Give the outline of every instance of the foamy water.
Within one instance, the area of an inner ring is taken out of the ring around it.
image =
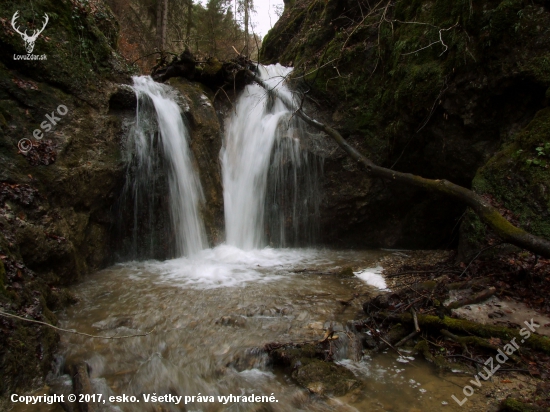
[[[208,289],[228,287],[242,287],[252,282],[265,283],[280,280],[282,276],[297,268],[321,266],[332,263],[323,250],[309,249],[278,249],[270,248],[247,250],[224,244],[212,249],[205,249],[190,257],[184,257],[166,261],[129,262],[119,265],[129,270],[132,278],[139,278],[146,275],[152,282],[168,285],[201,289]]]
[[[426,363],[406,361],[391,350],[372,359],[367,356],[356,360],[351,330],[347,328],[349,320],[360,318],[363,299],[377,291],[367,283],[375,279],[377,264],[387,252],[296,249],[266,249],[245,251],[226,245],[200,251],[196,256],[165,261],[130,262],[105,269],[72,288],[79,302],[58,315],[61,327],[95,335],[112,336],[139,334],[152,331],[149,335],[120,340],[105,341],[72,334],[62,334],[60,365],[86,361],[90,366],[93,391],[104,396],[155,394],[226,396],[248,394],[273,395],[279,402],[268,405],[273,412],[329,412],[380,410],[409,411],[413,409],[435,412],[467,381],[446,382]],[[365,384],[365,390],[348,397],[334,399],[311,396],[294,382],[291,376],[272,366],[262,348],[266,343],[316,341],[323,337],[327,325],[333,325],[339,337],[334,343],[335,358]],[[257,412],[259,404],[237,403],[230,406],[216,402],[208,404],[198,402],[186,405],[186,410],[216,412],[228,411]],[[57,393],[69,393],[73,390],[70,378],[61,368],[58,376],[53,375],[48,385]],[[106,405],[109,411],[150,412],[152,406],[143,402]],[[343,278],[337,275],[343,268],[352,266],[366,281],[357,276]],[[34,412],[35,408],[18,405],[16,412]],[[174,405],[162,404],[166,411],[175,412],[181,409]],[[458,405],[448,404],[446,410],[459,411]],[[53,405],[47,412],[58,412]],[[351,302],[343,307],[342,301]]]

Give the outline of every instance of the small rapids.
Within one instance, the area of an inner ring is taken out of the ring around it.
[[[164,261],[127,262],[105,269],[71,289],[80,302],[59,314],[60,327],[100,336],[121,336],[153,332],[149,335],[118,340],[93,339],[63,332],[58,372],[50,377],[49,386],[58,393],[71,393],[70,377],[64,373],[64,366],[84,360],[90,365],[93,389],[104,396],[134,395],[141,403],[112,403],[106,411],[275,411],[389,411],[440,411],[442,402],[450,402],[445,410],[461,410],[450,398],[461,389],[439,378],[431,366],[420,362],[402,363],[397,353],[390,351],[375,358],[357,356],[347,345],[347,321],[361,318],[361,298],[353,300],[350,307],[340,304],[355,294],[365,296],[376,290],[358,276],[344,278],[334,275],[350,264],[366,269],[359,274],[371,273],[370,282],[380,281],[373,275],[378,259],[388,252],[335,251],[308,249],[269,249],[244,251],[231,246],[222,246],[200,252],[194,257]],[[313,396],[295,384],[291,377],[271,365],[263,347],[266,343],[320,340],[330,322],[338,330],[342,342],[335,358],[366,384],[361,393],[339,398],[324,398]],[[214,396],[215,402],[192,402],[184,406],[165,403],[144,403],[143,394],[191,396]],[[268,404],[243,402],[227,404],[217,402],[217,396],[251,395],[274,396],[278,402]],[[62,411],[57,407],[42,411]],[[21,411],[38,409],[15,409]]]

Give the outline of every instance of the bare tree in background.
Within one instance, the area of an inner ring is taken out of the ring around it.
[[[193,20],[193,0],[187,0],[187,15],[186,30],[185,43],[186,47],[190,48],[191,31]]]
[[[120,23],[119,52],[132,62],[136,62],[144,73],[150,72],[151,68],[158,63],[157,59],[162,52],[164,58],[171,53],[180,54],[187,48],[200,60],[213,56],[221,60],[229,59],[235,55],[233,47],[243,51],[243,38],[249,54],[253,55],[257,52],[256,42],[250,33],[251,29],[250,13],[253,9],[252,0],[210,0],[202,3],[196,0],[106,0]],[[245,33],[244,17],[248,20],[246,26],[248,33]],[[243,16],[246,9],[248,16]]]
[[[244,41],[244,45],[243,52],[246,56],[250,56],[251,42],[253,49],[255,42],[253,38],[251,40],[250,31],[250,15],[254,10],[253,0],[235,0],[238,4],[238,9],[241,14],[242,12],[243,19]]]
[[[167,33],[168,17],[168,0],[163,0],[163,15],[161,27],[162,27],[161,32],[161,44],[160,51],[164,52],[166,48]]]
[[[244,0],[244,21],[245,43],[245,47],[244,52],[246,56],[249,56],[249,49],[248,45],[249,41],[249,13],[250,11],[249,0]]]

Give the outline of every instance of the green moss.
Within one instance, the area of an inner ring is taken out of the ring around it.
[[[518,13],[522,8],[522,0],[503,0],[495,9],[491,11],[490,26],[490,37],[493,41],[502,39],[507,34],[514,35],[514,27],[520,18]]]
[[[541,56],[534,57],[534,58],[524,64],[522,68],[525,72],[534,77],[535,81],[539,82],[546,86],[550,86],[550,55],[548,53]],[[549,96],[547,90],[547,98]]]
[[[465,214],[461,226],[461,244],[460,248],[465,255],[469,255],[482,249],[486,240],[487,232],[487,228],[477,215],[470,209],[468,209]]]
[[[43,79],[79,94],[97,89],[98,80],[102,78],[116,79],[117,77],[129,75],[131,71],[124,59],[116,53],[115,49],[118,36],[118,24],[109,8],[99,3],[92,6],[87,2],[82,2],[76,5],[70,2],[47,0],[34,4],[18,4],[5,0],[0,0],[0,8],[10,15],[19,10],[21,27],[27,27],[32,21],[41,22],[45,13],[49,15],[49,21],[43,33],[37,41],[33,53],[39,55],[46,55],[47,59],[38,61],[17,61],[17,70],[36,79]],[[14,36],[11,29],[0,30],[0,41],[3,45],[0,51],[0,60],[13,60],[13,55],[24,53],[23,43],[20,36]]]
[[[215,76],[219,73],[223,66],[221,62],[218,59],[214,58],[210,58],[207,62],[203,69],[203,75],[210,76]]]
[[[40,376],[44,376],[51,366],[53,359],[52,353],[56,350],[59,337],[52,328],[37,326],[31,326],[18,322],[7,338],[3,342],[6,350],[3,359],[3,378],[0,384],[0,393],[4,393],[9,388],[14,391],[21,390],[25,390],[32,386],[36,386],[40,381]]]
[[[489,338],[496,337],[507,340],[514,338],[520,340],[524,338],[519,333],[519,329],[515,329],[492,325],[484,325],[471,321],[446,317],[443,320],[436,316],[424,315],[418,315],[418,320],[421,327],[440,329],[447,329],[463,333],[467,333],[484,338]],[[527,346],[545,353],[550,354],[550,338],[535,334],[531,334],[522,345]],[[411,314],[404,314],[400,317],[403,322],[411,323],[413,320]]]
[[[527,161],[534,159],[542,159],[550,161],[550,153],[543,156],[539,156],[536,148],[550,141],[550,107],[538,112],[535,117],[524,130],[516,134],[504,148],[489,160],[487,164],[478,171],[473,181],[473,189],[480,194],[490,194],[507,209],[511,210],[519,219],[521,227],[531,233],[550,239],[550,168],[538,166]],[[484,234],[484,230],[475,219],[469,216],[465,233],[472,238],[479,240]]]
[[[388,104],[393,101],[398,105],[405,103],[404,100],[408,102],[427,103],[432,102],[440,91],[443,83],[443,71],[441,65],[435,62],[431,62],[420,65],[412,65],[400,66],[397,76],[402,79],[398,85],[394,88],[387,90],[383,95],[382,103]]]
[[[0,259],[0,294],[4,295],[5,296],[7,295],[6,286],[5,286],[7,281],[5,268],[3,263]]]

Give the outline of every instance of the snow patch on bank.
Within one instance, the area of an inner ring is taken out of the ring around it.
[[[374,268],[367,268],[354,273],[358,278],[370,285],[376,287],[380,289],[387,289],[387,285],[385,280],[381,273],[383,269],[381,266],[378,266]]]

